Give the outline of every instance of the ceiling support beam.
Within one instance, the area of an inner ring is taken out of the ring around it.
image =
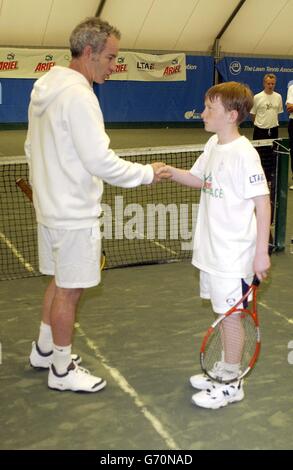
[[[223,35],[237,14],[243,5],[246,1],[247,0],[240,0],[237,6],[231,14],[223,26],[220,31],[215,38],[212,50],[212,54],[215,60],[215,64],[216,64],[220,61],[221,57],[221,53],[220,40]],[[215,65],[214,70],[214,82],[215,84],[219,83],[219,74]]]
[[[213,54],[216,60],[216,61],[220,59],[220,47],[219,43],[221,38],[235,17],[239,11],[246,1],[247,0],[240,0],[238,4],[225,23],[218,34],[217,35],[214,41],[213,48]]]
[[[104,8],[106,1],[107,0],[101,0],[99,5],[95,14],[96,17],[100,17],[102,14],[102,12]]]

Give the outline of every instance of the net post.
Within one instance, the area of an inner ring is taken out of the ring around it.
[[[288,190],[288,178],[289,156],[289,139],[282,139],[282,145],[280,150],[285,147],[288,149],[288,153],[284,152],[278,154],[278,142],[276,150],[277,154],[277,178],[276,185],[277,183],[276,194],[276,207],[275,228],[274,239],[275,251],[282,251],[285,249],[286,231],[287,200]]]

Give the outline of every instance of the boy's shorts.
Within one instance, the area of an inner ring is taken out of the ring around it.
[[[99,284],[101,276],[100,271],[101,243],[100,230],[98,222],[89,228],[74,230],[52,229],[38,223],[38,238],[39,268],[41,273],[55,276],[55,282],[58,287],[69,288],[85,288],[94,286]]]
[[[211,300],[213,311],[218,314],[224,314],[239,301],[246,292],[248,288],[251,284],[253,279],[253,275],[247,278],[224,278],[210,274],[204,271],[200,271],[200,298]],[[239,308],[243,308],[241,304]],[[251,298],[247,299],[251,301]]]

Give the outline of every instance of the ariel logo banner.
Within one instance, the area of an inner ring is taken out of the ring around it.
[[[111,75],[110,80],[122,80],[145,81],[186,81],[186,58],[184,53],[157,55],[140,53],[136,52],[125,52],[120,53],[116,60],[116,71]]]
[[[186,81],[186,63],[185,54],[181,53],[175,54],[153,55],[126,51],[119,54],[116,61],[116,69],[109,79],[112,80],[143,81]],[[0,48],[0,78],[38,78],[54,66],[57,65],[68,67],[71,59],[71,55],[69,49],[33,49],[11,48]]]
[[[0,78],[38,78],[52,67],[56,65],[68,66],[71,58],[70,52],[66,49],[35,49],[9,48],[0,48]]]

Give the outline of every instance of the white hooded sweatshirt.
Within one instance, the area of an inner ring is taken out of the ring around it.
[[[103,191],[103,180],[110,184],[127,188],[151,183],[153,179],[153,170],[151,165],[142,165],[125,161],[117,156],[109,147],[109,138],[105,132],[102,113],[97,99],[89,83],[83,75],[69,68],[56,66],[34,83],[29,110],[29,125],[25,148],[30,171],[30,179],[33,189],[33,198],[38,222],[48,227],[58,229],[78,229],[92,226],[101,211],[100,203]]]

